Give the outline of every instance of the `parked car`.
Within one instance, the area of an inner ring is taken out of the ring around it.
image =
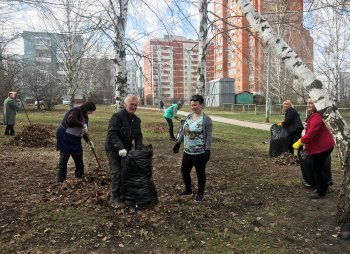
[[[39,100],[39,105],[44,105],[44,100]],[[38,105],[38,101],[36,99],[34,103],[36,105]]]
[[[64,99],[62,102],[63,105],[70,105],[70,100],[68,99]]]

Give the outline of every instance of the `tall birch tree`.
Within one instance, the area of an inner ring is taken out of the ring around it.
[[[127,93],[127,80],[126,57],[126,45],[125,40],[126,28],[128,16],[128,10],[129,0],[117,0],[119,1],[108,0],[107,3],[100,2],[105,14],[108,17],[105,26],[101,28],[104,33],[108,38],[112,42],[114,51],[114,55],[112,60],[114,64],[114,71],[115,93],[115,99],[117,111],[124,108],[124,103],[123,103]]]
[[[203,95],[205,94],[206,72],[206,58],[207,46],[208,24],[208,4],[207,0],[198,0],[198,5],[200,17],[199,33],[198,56],[197,84],[196,91],[197,94]]]
[[[340,114],[324,86],[316,77],[312,71],[306,66],[300,58],[277,34],[273,32],[271,26],[261,14],[257,13],[249,0],[236,0],[236,1],[252,28],[258,32],[264,42],[272,48],[276,54],[280,56],[287,69],[296,76],[309,92],[309,95],[313,100],[318,111],[322,113],[325,122],[331,131],[336,142],[340,158],[344,172],[344,177],[338,205],[337,221],[341,227],[340,237],[346,238],[350,238],[350,165],[349,142],[350,137],[348,127],[345,121]]]

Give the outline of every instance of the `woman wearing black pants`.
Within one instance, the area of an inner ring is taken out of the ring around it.
[[[184,150],[181,168],[182,175],[185,187],[185,190],[178,194],[181,196],[192,195],[192,191],[191,178],[190,174],[193,167],[194,166],[196,170],[198,181],[198,190],[195,201],[200,202],[204,200],[204,192],[206,181],[206,176],[205,171],[206,165],[210,158],[210,154],[212,135],[212,121],[209,116],[208,116],[203,113],[204,103],[204,98],[200,95],[193,95],[191,98],[191,109],[193,113],[188,116],[185,121],[183,130],[180,134],[178,140],[173,149],[174,154],[179,152],[180,145],[184,140]]]
[[[311,113],[308,118],[306,122],[306,131],[305,135],[292,145],[294,149],[299,149],[301,145],[305,145],[306,154],[310,157],[313,171],[316,180],[317,188],[311,195],[310,198],[315,199],[321,198],[325,196],[328,188],[326,173],[324,169],[324,166],[326,159],[331,153],[335,145],[334,140],[332,135],[324,123],[320,114],[317,110],[312,100],[309,98],[307,102],[307,110]]]

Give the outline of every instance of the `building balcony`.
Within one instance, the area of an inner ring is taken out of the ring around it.
[[[51,63],[51,57],[36,57],[36,62],[41,63]]]
[[[35,45],[35,49],[38,50],[48,50],[51,48],[46,45],[40,44],[42,45]]]

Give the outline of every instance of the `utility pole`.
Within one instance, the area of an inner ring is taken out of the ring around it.
[[[267,123],[269,122],[269,118],[270,112],[269,107],[270,109],[271,105],[269,97],[269,92],[270,80],[270,76],[271,58],[271,49],[269,45],[268,50],[268,64],[267,75],[266,92],[266,105],[265,122]]]

